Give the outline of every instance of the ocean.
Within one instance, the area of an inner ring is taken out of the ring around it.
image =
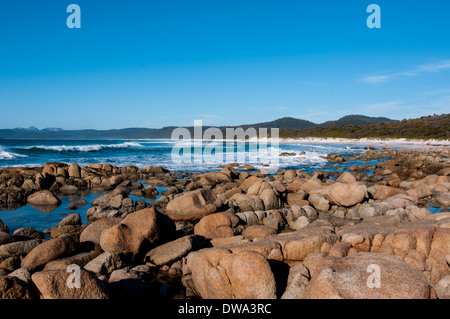
[[[81,166],[97,163],[106,163],[117,166],[134,165],[141,168],[149,166],[161,166],[173,172],[203,172],[220,170],[219,166],[228,164],[227,160],[241,164],[250,164],[256,169],[268,167],[275,163],[277,169],[298,169],[310,172],[318,169],[327,164],[326,155],[330,153],[340,153],[346,156],[354,155],[365,151],[361,145],[335,144],[304,144],[283,142],[276,145],[268,145],[267,149],[253,142],[239,143],[229,142],[185,142],[180,144],[179,141],[167,140],[6,140],[0,140],[0,168],[13,167],[31,167],[42,166],[47,162],[77,163]],[[87,223],[86,212],[91,206],[91,201],[102,194],[92,193],[60,197],[62,203],[56,210],[49,212],[42,212],[28,205],[24,206],[13,211],[0,211],[0,219],[7,224],[11,232],[22,227],[32,227],[39,231],[43,231],[55,225],[67,215],[73,212],[81,215],[83,223]],[[182,162],[173,159],[172,150],[177,146],[185,147],[191,154],[191,158]],[[67,210],[69,203],[80,198],[86,199],[88,206],[80,207],[75,211]],[[198,161],[194,158],[197,153],[215,155],[210,157],[205,156]],[[341,165],[346,166],[360,163],[352,162]],[[283,152],[289,156],[280,156]],[[158,188],[161,192],[167,188]],[[328,170],[336,170],[331,166]],[[227,157],[232,152],[232,157]]]
[[[4,140],[0,139],[0,168],[28,166],[42,166],[47,162],[77,163],[81,166],[97,163],[106,163],[118,166],[134,165],[141,168],[149,166],[162,166],[171,171],[178,172],[186,171],[191,172],[199,172],[217,170],[219,165],[225,165],[231,162],[238,162],[242,164],[249,164],[258,169],[271,164],[276,163],[280,169],[304,169],[317,168],[326,164],[327,160],[322,157],[330,153],[341,153],[345,156],[363,152],[361,145],[336,144],[303,144],[283,142],[276,145],[268,145],[266,150],[260,144],[253,142],[240,143],[228,142],[182,142],[166,139],[168,140]],[[172,157],[172,152],[175,146],[184,147],[192,152],[192,160],[186,160],[181,163]],[[210,157],[204,156],[201,161],[194,160],[195,153],[212,154]],[[290,156],[278,156],[282,153],[290,153]],[[231,151],[233,157],[229,157]]]

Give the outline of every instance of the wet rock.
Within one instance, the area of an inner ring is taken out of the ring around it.
[[[71,185],[67,185],[60,188],[60,192],[65,195],[74,195],[78,193],[79,191],[79,189],[75,186]]]
[[[8,226],[1,220],[0,221],[0,231],[4,232],[9,234],[10,231]]]
[[[149,198],[154,198],[158,196],[159,195],[159,191],[157,190],[155,186],[151,185],[148,185],[142,189],[142,194],[143,192],[144,197]]]
[[[43,190],[45,191],[40,191],[35,193],[31,195],[27,198],[27,202],[30,204],[37,205],[52,205],[56,206],[61,204],[61,202],[58,197],[55,196],[52,192],[48,190]]]

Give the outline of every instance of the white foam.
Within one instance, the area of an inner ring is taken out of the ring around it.
[[[80,145],[58,145],[54,146],[48,145],[43,145],[26,147],[25,149],[34,149],[34,148],[47,150],[58,151],[62,152],[63,151],[68,151],[87,152],[98,151],[104,149],[113,148],[140,148],[144,146],[136,142],[126,142],[119,144],[102,144]]]
[[[0,160],[9,160],[22,157],[26,157],[28,156],[18,154],[11,152],[7,151],[3,146],[0,146]]]

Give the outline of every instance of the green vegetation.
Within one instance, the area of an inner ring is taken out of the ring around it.
[[[289,130],[280,132],[280,137],[287,138],[319,137],[324,138],[328,137],[335,138],[397,138],[420,139],[450,139],[450,114],[444,114],[440,115],[435,115],[425,116],[417,119],[413,119],[366,125],[337,125],[322,127],[317,127],[300,130]]]

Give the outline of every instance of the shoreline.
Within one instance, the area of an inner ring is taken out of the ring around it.
[[[450,140],[436,140],[432,139],[428,140],[408,139],[404,138],[399,139],[393,138],[376,138],[372,139],[368,138],[360,138],[356,139],[350,138],[321,138],[310,137],[306,138],[299,138],[295,139],[289,138],[279,138],[280,142],[287,143],[295,143],[302,142],[307,143],[330,144],[337,144],[346,143],[366,145],[375,146],[382,146],[391,148],[394,147],[400,147],[404,148],[415,147],[424,147],[428,148],[441,147],[450,147]]]

